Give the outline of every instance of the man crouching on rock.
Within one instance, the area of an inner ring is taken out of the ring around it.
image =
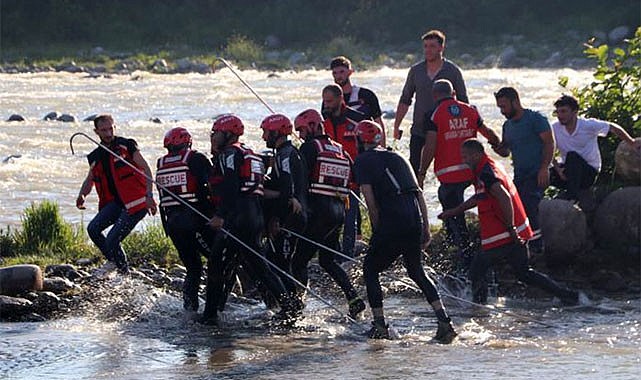
[[[502,259],[507,259],[519,280],[527,284],[536,286],[558,297],[566,304],[577,304],[579,300],[578,292],[564,288],[545,275],[531,269],[528,264],[528,249],[525,243],[533,234],[525,210],[515,186],[500,165],[487,155],[482,144],[477,139],[468,139],[461,144],[461,158],[473,170],[476,194],[453,209],[446,210],[438,216],[442,220],[461,213],[478,205],[482,251],[477,253],[471,263],[470,274],[472,285],[473,301],[482,304],[487,303],[487,292],[486,273],[490,266]]]
[[[425,274],[421,262],[421,251],[429,243],[430,235],[427,211],[424,199],[409,163],[395,152],[389,151],[379,146],[382,139],[382,128],[374,122],[362,121],[355,127],[359,146],[362,151],[355,160],[354,168],[356,181],[365,197],[372,229],[370,247],[364,262],[364,277],[367,289],[368,297],[374,320],[368,336],[375,339],[390,338],[388,327],[384,318],[381,286],[379,280],[379,274],[391,265],[399,255],[403,255],[404,265],[410,278],[417,284],[434,310],[438,320],[438,328],[434,340],[448,345],[457,335],[445,310],[433,281]]]

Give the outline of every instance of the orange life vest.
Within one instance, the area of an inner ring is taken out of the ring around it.
[[[106,171],[110,169],[118,196],[130,215],[134,214],[146,208],[146,181],[145,177],[123,162],[110,153],[108,153],[109,168],[104,168],[103,164],[103,160],[97,160],[92,169],[93,180],[99,199],[99,209],[115,199],[115,196],[109,188]],[[142,169],[134,162],[133,157],[129,152],[126,145],[121,143],[122,138],[116,138],[114,147],[109,147],[112,151],[135,167],[142,171]]]
[[[358,154],[358,148],[356,134],[356,126],[358,122],[345,117],[343,122],[337,125],[334,125],[330,118],[324,120],[323,127],[324,132],[333,140],[341,144],[345,150],[353,160]]]
[[[435,175],[441,183],[457,183],[469,181],[473,179],[472,171],[462,161],[460,150],[462,142],[470,138],[476,137],[478,128],[478,124],[480,117],[476,109],[465,103],[452,99],[445,99],[439,103],[432,115],[432,120],[437,127],[437,136],[436,149],[434,157],[434,167]]]
[[[184,150],[177,153],[165,155],[159,159],[157,164],[156,183],[159,184],[158,189],[160,196],[160,206],[164,207],[183,206],[183,204],[177,200],[161,187],[162,186],[186,202],[194,203],[198,202],[197,194],[198,188],[198,184],[197,179],[190,170],[188,165],[194,151],[190,149]]]
[[[344,198],[349,195],[349,183],[351,174],[350,163],[349,159],[345,156],[343,147],[338,143],[325,136],[312,140],[317,152],[316,163],[311,170],[309,193]]]
[[[490,194],[489,189],[485,188],[484,184],[478,177],[484,166],[489,165],[496,177],[508,192],[510,196],[513,208],[514,219],[513,223],[516,228],[518,234],[522,239],[526,240],[530,239],[533,235],[526,213],[515,186],[509,178],[502,167],[489,157],[485,156],[477,166],[473,172],[476,177],[475,186],[477,197],[477,205],[479,214],[481,241],[482,249],[487,250],[511,243],[513,241],[506,227],[507,224],[512,224],[512,221],[505,221],[498,201]]]

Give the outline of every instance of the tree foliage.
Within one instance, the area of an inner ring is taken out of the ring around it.
[[[585,52],[586,56],[596,61],[596,66],[593,83],[581,88],[575,88],[571,90],[573,94],[579,101],[579,113],[585,117],[601,119],[619,124],[633,137],[641,136],[641,26],[636,31],[634,37],[626,41],[624,47],[611,47],[605,44],[595,46],[592,41],[587,42]],[[603,162],[601,174],[599,178],[599,183],[606,183],[611,180],[615,167],[614,155],[619,139],[609,134],[608,138],[600,139],[599,143]],[[562,77],[559,83],[566,88],[568,82],[567,77]]]

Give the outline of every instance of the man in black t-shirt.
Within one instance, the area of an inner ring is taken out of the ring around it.
[[[369,333],[370,338],[389,338],[388,328],[384,318],[381,286],[379,280],[379,274],[391,265],[399,255],[403,256],[404,264],[409,276],[419,287],[432,307],[438,319],[438,328],[434,340],[446,344],[451,342],[456,335],[450,320],[443,306],[434,282],[425,274],[421,262],[421,252],[431,240],[426,205],[410,164],[395,152],[386,150],[379,146],[382,136],[382,129],[376,123],[369,121],[362,121],[358,125],[355,131],[363,152],[355,159],[354,168],[356,181],[360,186],[366,201],[372,229],[370,248],[365,258],[363,271],[368,297],[374,320],[372,328]]]
[[[156,204],[153,198],[150,168],[138,149],[136,141],[115,135],[115,124],[112,115],[103,114],[94,119],[94,130],[101,140],[101,145],[87,156],[90,168],[76,199],[77,208],[84,209],[85,199],[95,185],[99,200],[99,211],[89,224],[87,228],[88,235],[104,255],[107,261],[101,270],[101,275],[116,269],[123,274],[129,273],[129,269],[126,255],[120,244],[136,225],[148,213],[156,214]],[[110,226],[112,227],[106,236],[101,232]],[[104,146],[112,152],[107,151]]]
[[[332,59],[330,66],[335,83],[341,87],[346,105],[355,109],[363,113],[366,119],[371,119],[378,123],[383,130],[383,140],[381,145],[385,147],[385,128],[381,117],[382,113],[378,99],[375,93],[369,89],[352,84],[350,78],[354,71],[350,60],[344,56],[339,56]],[[324,104],[322,104],[320,109],[324,109]]]

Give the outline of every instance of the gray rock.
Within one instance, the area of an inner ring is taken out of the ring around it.
[[[58,112],[54,111],[52,111],[44,116],[43,120],[48,121],[57,120],[57,119],[60,115]]]
[[[569,263],[575,258],[577,254],[588,247],[588,231],[586,217],[581,209],[569,201],[557,199],[543,199],[539,205],[539,219],[541,222],[541,229],[544,240],[546,256],[553,262]]]
[[[382,117],[385,119],[393,119],[396,117],[396,113],[395,110],[386,110],[382,112]]]
[[[124,62],[118,62],[120,63],[116,64],[115,69],[119,71],[127,71],[129,70],[129,66]]]
[[[641,210],[641,187],[624,187],[609,194],[598,207],[594,221],[594,229],[601,245],[607,245],[615,247],[630,246],[638,245],[641,237],[641,219],[639,210]]]
[[[267,75],[267,78],[280,78],[280,75],[278,73],[272,72]]]
[[[41,290],[43,286],[43,278],[41,269],[35,265],[31,265],[23,264],[0,268],[0,294],[9,295],[13,295],[34,290]]]
[[[86,258],[81,258],[76,261],[76,264],[79,266],[84,267],[88,266],[93,265],[94,261],[92,259]],[[85,121],[91,121],[89,120],[87,120],[88,118],[84,120]],[[93,117],[94,119],[96,115],[93,115]],[[92,122],[93,119],[91,119]]]
[[[68,114],[61,114],[57,119],[58,121],[65,122],[76,122],[78,121],[76,117],[72,115]]]
[[[60,277],[52,277],[44,279],[43,284],[43,290],[52,292],[58,294],[66,292],[74,289],[78,289],[79,287],[67,279]]]
[[[26,121],[26,119],[21,115],[17,114],[13,114],[6,120],[10,122],[13,121]]]
[[[47,320],[47,319],[39,314],[35,313],[29,313],[25,315],[23,315],[20,319],[20,321],[25,322],[43,322]]]
[[[637,149],[632,145],[622,141],[617,147],[615,154],[616,174],[625,180],[635,184],[638,184],[641,179],[641,151]],[[641,137],[637,137],[634,141],[641,141]]]
[[[281,45],[281,40],[276,36],[272,34],[266,36],[264,44],[266,48],[272,49],[276,49],[280,47]]]
[[[499,63],[501,67],[509,67],[513,66],[517,57],[517,53],[516,49],[512,46],[509,46],[503,50],[499,57]]]
[[[83,121],[88,122],[92,122],[98,115],[99,114],[94,114],[89,116],[84,119],[83,120]]]
[[[161,124],[163,123],[161,119],[157,117],[153,117],[148,120],[154,123]]]
[[[184,286],[184,279],[180,278],[171,278],[171,280],[169,286],[172,290],[178,291],[182,291]]]
[[[297,65],[301,63],[305,60],[306,60],[306,54],[303,52],[295,52],[290,55],[290,56],[288,60],[289,65],[293,65],[291,66]]]
[[[28,300],[23,298],[19,298],[0,295],[0,319],[12,319],[28,313],[32,311],[33,306],[32,302]]]
[[[180,265],[175,265],[169,270],[168,274],[173,277],[180,277],[184,278],[185,277],[187,272],[185,267]]]
[[[47,291],[37,292],[37,297],[32,301],[33,303],[34,310],[40,313],[44,313],[59,309],[58,308],[61,300],[57,295],[51,292]]]
[[[619,26],[611,30],[608,34],[608,38],[610,43],[612,44],[616,44],[621,43],[624,39],[630,35],[630,29],[629,27],[624,25],[625,26]]]
[[[213,72],[212,67],[208,64],[200,62],[196,62],[191,65],[191,70],[189,71],[204,74],[208,74]]]
[[[73,265],[69,264],[56,264],[54,265],[49,265],[45,267],[45,275],[49,277],[66,277],[64,278],[68,277],[66,276],[68,272],[76,269]]]
[[[176,72],[181,73],[186,73],[191,71],[192,63],[189,59],[185,58],[183,58],[176,61]]]

